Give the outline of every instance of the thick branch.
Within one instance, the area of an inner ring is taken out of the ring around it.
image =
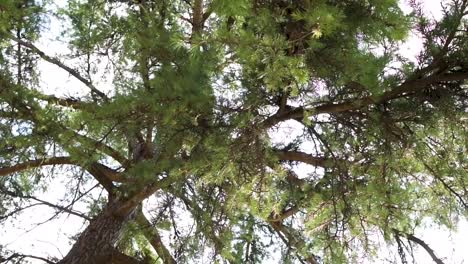
[[[103,263],[122,264],[147,264],[147,262],[143,261],[141,261],[133,257],[127,255],[118,251],[119,250],[114,250],[110,256],[103,256],[97,259],[95,263]]]
[[[153,227],[150,221],[144,216],[143,212],[140,211],[138,214],[136,219],[141,228],[143,233],[146,238],[150,243],[157,253],[159,257],[163,259],[163,264],[173,264],[177,263],[167,248],[163,243],[161,238],[155,227]]]
[[[433,249],[425,242],[412,234],[402,232],[398,230],[394,229],[394,231],[397,235],[401,235],[405,236],[408,240],[413,242],[421,246],[431,257],[435,263],[440,264],[444,264],[444,263],[441,259],[437,257]]]
[[[0,168],[0,176],[4,176],[32,168],[35,168],[48,165],[62,165],[66,164],[75,165],[76,163],[69,158],[71,157],[51,157],[53,158],[48,158],[32,160],[22,163],[17,164],[9,167],[4,167]]]
[[[0,176],[5,176],[14,173],[34,168],[50,165],[68,165],[83,166],[78,162],[73,160],[69,157],[50,157],[52,158],[47,158],[32,160],[17,164],[12,166],[0,168]],[[114,188],[113,181],[118,182],[123,182],[127,181],[121,174],[113,170],[108,167],[97,162],[93,162],[93,163],[83,168],[85,168],[110,194]]]
[[[296,235],[292,234],[288,229],[281,221],[270,221],[269,223],[270,225],[278,234],[284,241],[287,245],[287,246],[300,251],[302,246],[306,244],[305,243],[301,238]],[[304,261],[305,261],[310,264],[318,264],[318,262],[314,254],[310,253],[311,254],[306,254],[301,252],[302,257],[304,257]]]
[[[268,221],[271,222],[281,222],[286,219],[292,216],[298,212],[299,212],[300,209],[299,206],[295,205],[287,209],[285,209],[281,212],[280,213],[272,212],[269,217]]]
[[[86,107],[86,106],[90,106],[92,104],[89,102],[84,102],[74,98],[61,98],[51,95],[41,95],[39,98],[48,102],[49,103],[57,105],[71,108],[76,109],[82,109]]]
[[[334,159],[330,159],[322,157],[317,157],[310,154],[304,153],[305,152],[294,151],[274,150],[274,152],[278,158],[279,160],[288,161],[297,161],[305,163],[311,165],[319,167],[328,167],[334,164]]]
[[[280,122],[292,119],[303,119],[306,112],[314,115],[327,113],[329,114],[357,110],[370,105],[379,104],[394,99],[411,95],[421,89],[428,86],[430,84],[441,82],[460,81],[468,79],[468,72],[460,72],[456,73],[450,73],[430,76],[422,79],[408,80],[396,88],[390,91],[388,91],[380,95],[376,95],[346,100],[340,103],[328,103],[309,108],[300,107],[292,108],[288,111],[279,112],[265,120],[263,124],[266,127],[270,127],[275,125]]]
[[[444,262],[435,255],[434,250],[431,249],[427,243],[411,234],[405,234],[405,235],[408,239],[409,240],[418,244],[426,250],[426,251],[431,257],[435,263],[440,264],[444,264]]]
[[[176,177],[170,177],[168,176],[164,178],[153,182],[148,184],[130,197],[120,206],[115,211],[116,215],[124,216],[136,208],[137,205],[160,189],[166,188],[170,185],[177,180]],[[154,176],[157,177],[159,176]]]
[[[84,143],[95,146],[96,148],[97,149],[108,155],[117,161],[126,168],[130,163],[128,159],[127,159],[117,151],[111,147],[105,144],[100,141],[81,135],[74,131],[70,130],[69,131],[73,132],[75,138],[76,138]]]
[[[192,13],[192,24],[193,28],[192,31],[192,35],[199,34],[203,28],[204,21],[203,14],[203,0],[194,0],[193,8]]]

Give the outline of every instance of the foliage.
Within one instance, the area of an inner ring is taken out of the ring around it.
[[[413,14],[404,15],[396,0],[364,0],[346,1],[324,0],[240,0],[144,1],[68,0],[61,8],[48,1],[15,0],[0,2],[0,222],[14,216],[33,200],[83,219],[90,225],[77,235],[70,253],[58,263],[99,263],[103,256],[112,256],[111,263],[258,263],[275,257],[284,263],[346,263],[372,259],[381,248],[379,237],[397,248],[402,263],[406,263],[405,243],[421,245],[437,263],[443,263],[426,243],[413,233],[427,219],[453,229],[458,220],[468,216],[467,167],[467,81],[468,77],[467,0],[454,0],[444,6],[444,17],[439,22],[428,18],[417,1],[412,1]],[[54,64],[81,85],[81,95],[69,96],[64,80],[63,91],[53,94],[42,82],[38,61]],[[62,187],[75,194],[68,207],[49,203],[37,197],[50,189],[53,178],[67,177],[71,180]],[[424,47],[415,62],[400,55],[399,49],[412,30],[422,37]],[[38,44],[58,31],[46,26],[48,21],[61,21],[63,28],[54,38],[66,44],[67,54],[55,54]],[[103,191],[107,195],[96,197],[81,189],[84,185]],[[32,256],[11,253],[8,260],[19,261]],[[86,203],[87,212],[74,211],[73,204]],[[293,126],[294,133],[287,132],[286,126]]]

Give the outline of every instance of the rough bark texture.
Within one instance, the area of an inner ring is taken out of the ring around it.
[[[128,212],[126,215],[117,215],[114,213],[116,208],[120,206],[121,202],[117,201],[110,205],[95,218],[91,221],[90,225],[86,228],[65,258],[58,262],[58,264],[89,264],[112,263],[139,263],[138,261],[119,252],[115,248],[124,225],[128,221],[133,217],[133,211]]]

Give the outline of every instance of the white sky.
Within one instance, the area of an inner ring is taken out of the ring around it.
[[[72,215],[63,215],[56,219],[39,226],[28,232],[35,224],[47,220],[54,211],[45,206],[40,206],[25,212],[12,222],[3,225],[4,229],[0,231],[0,238],[1,244],[6,245],[9,249],[16,250],[21,253],[42,256],[52,255],[60,258],[67,253],[71,245],[67,242],[68,238],[84,227],[82,219]],[[468,263],[468,222],[464,220],[459,223],[458,232],[451,232],[433,227],[427,222],[426,227],[417,231],[416,235],[429,244],[446,263],[459,264]],[[42,85],[48,93],[76,96],[88,92],[84,86],[56,67],[43,61],[40,66],[43,73],[42,78]],[[59,175],[50,186],[57,186],[39,198],[52,202],[58,201],[65,195],[63,186],[68,180],[66,175]],[[416,35],[402,46],[401,53],[408,57],[414,57],[422,47],[421,40]],[[68,50],[62,43],[43,39],[39,46],[49,54],[59,54]],[[439,0],[424,0],[424,5],[426,10],[436,18],[441,18],[440,5]],[[416,253],[418,263],[433,263],[430,257],[424,250],[418,249]],[[62,28],[57,21],[52,21],[50,36],[56,36]],[[292,132],[285,129],[281,136],[288,138]],[[303,166],[300,170],[307,171],[314,169],[310,166]],[[83,204],[75,206],[75,210],[84,209]],[[409,13],[410,9],[403,3],[402,8]],[[31,259],[31,263],[43,263],[43,262]],[[64,0],[55,3],[63,4]],[[379,263],[389,263],[383,260]]]

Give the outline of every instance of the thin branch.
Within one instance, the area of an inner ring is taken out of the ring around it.
[[[73,139],[79,141],[85,145],[89,145],[93,146],[97,149],[108,155],[118,162],[124,167],[128,167],[130,161],[124,157],[121,153],[111,147],[107,145],[102,142],[106,137],[100,140],[98,140],[82,135],[75,131],[67,127],[60,123],[55,123],[56,127],[62,128],[62,133],[55,133],[58,134],[69,133],[73,134]],[[20,109],[19,114],[4,111],[0,112],[0,117],[12,119],[18,119],[29,120],[39,125],[42,122],[36,118],[34,113],[35,109],[32,110],[24,105],[24,109]],[[108,133],[108,134],[112,132],[112,128]],[[61,103],[65,104],[66,102],[62,101]]]
[[[33,44],[29,42],[19,39],[11,35],[7,36],[12,40],[18,43],[23,46],[28,48],[39,56],[46,61],[55,65],[64,70],[84,84],[94,93],[98,95],[105,100],[108,100],[107,96],[93,85],[91,82],[79,74],[76,70],[71,68],[63,63],[58,59],[50,56],[46,54],[38,48]]]
[[[204,212],[198,203],[190,199],[183,193],[178,190],[172,190],[172,194],[181,200],[185,205],[188,210],[191,214],[197,224],[199,219],[196,219],[203,216],[199,215],[204,213]],[[224,247],[224,242],[213,232],[207,231],[204,229],[202,229],[202,232],[205,237],[212,242],[216,253],[221,253]],[[203,218],[203,221],[206,221],[205,224],[212,227],[214,226],[213,220],[211,217]]]
[[[24,195],[5,190],[2,190],[2,192],[12,197],[15,197],[20,198],[33,200],[39,202],[39,204],[34,204],[31,206],[43,205],[48,206],[73,215],[86,219],[87,221],[91,221],[91,219],[87,216],[82,214],[82,213],[74,211],[73,210],[68,208],[68,206],[63,206],[51,203],[47,201],[28,195]],[[26,208],[21,208],[24,209]]]
[[[13,253],[13,254],[5,259],[1,258],[1,256],[0,255],[0,260],[2,263],[5,262],[15,259],[21,259],[21,260],[25,258],[30,258],[40,260],[49,264],[54,264],[56,263],[48,259],[42,257],[31,255],[25,254]]]
[[[64,206],[59,205],[51,203],[35,197],[31,196],[25,196],[22,198],[31,199],[37,201],[44,205],[54,208],[58,209],[60,211],[66,212],[66,213],[80,217],[88,221],[91,221],[91,218],[79,212],[77,212]]]
[[[467,211],[468,209],[468,205],[460,194],[457,193],[451,186],[446,183],[434,169],[425,162],[421,160],[421,161],[424,166],[437,180],[441,182],[444,187],[451,193],[455,196],[456,196],[460,203],[464,206]]]
[[[15,208],[14,210],[6,214],[0,215],[0,221],[1,221],[10,217],[16,214],[18,214],[28,209],[42,204],[36,203],[34,204],[30,204],[24,207]],[[7,193],[3,190],[1,190],[2,193]]]

